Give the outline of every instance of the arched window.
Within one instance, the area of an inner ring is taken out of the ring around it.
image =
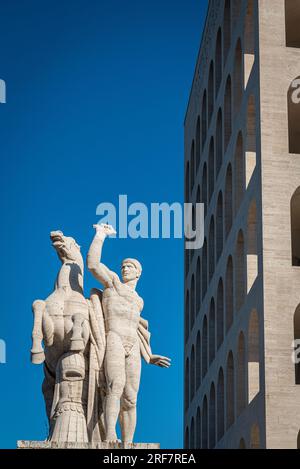
[[[231,38],[231,7],[230,0],[225,0],[224,13],[224,66],[225,66],[228,54],[230,48]]]
[[[185,372],[185,410],[187,410],[189,406],[189,391],[190,375],[189,362],[189,358],[186,359]]]
[[[299,305],[296,310],[294,316],[294,340],[299,342],[300,338],[300,305]],[[300,363],[295,363],[295,384],[298,385],[300,384]],[[298,359],[299,356],[299,346],[295,346],[295,354]]]
[[[229,164],[227,169],[225,187],[225,232],[226,238],[227,238],[230,232],[232,225],[233,220],[232,193],[233,186],[232,181],[232,169],[231,164]]]
[[[209,124],[210,124],[213,112],[214,104],[214,66],[213,61],[211,61],[209,73],[208,92],[208,120]]]
[[[224,434],[225,428],[225,416],[224,409],[225,411],[224,402],[225,397],[224,392],[224,375],[223,370],[224,369],[220,368],[218,376],[217,395],[217,437],[218,441],[220,441]]]
[[[201,382],[201,342],[200,331],[198,331],[196,343],[196,389],[198,390],[200,386]]]
[[[216,416],[215,387],[213,382],[210,389],[209,414],[209,448],[212,449],[215,447],[216,441]]]
[[[227,148],[230,140],[232,129],[232,94],[231,77],[229,76],[226,83],[225,93],[224,106],[225,115],[224,118],[224,143],[225,151],[227,151]]]
[[[191,294],[190,313],[190,327],[192,331],[192,327],[193,328],[195,320],[195,279],[194,275],[192,275],[191,286]]]
[[[300,32],[299,28],[300,20],[300,0],[285,0],[285,12],[286,34],[286,46],[289,47],[300,48]]]
[[[232,325],[233,321],[233,264],[232,257],[230,256],[227,264],[226,277],[226,282],[225,286],[226,290],[226,332],[228,332]]]
[[[201,412],[199,407],[197,408],[196,423],[196,449],[200,449],[201,447]]]
[[[245,345],[245,341],[244,334],[241,332],[239,336],[238,346],[237,367],[237,415],[239,416],[246,407],[246,368]]]
[[[218,177],[220,170],[222,166],[223,156],[223,126],[222,111],[223,110],[219,109],[217,119],[216,140],[216,177]]]
[[[217,206],[216,230],[216,252],[217,262],[220,258],[223,250],[223,199],[222,192],[220,192],[218,197]]]
[[[189,335],[189,291],[188,289],[186,293],[185,310],[185,342],[187,342]]]
[[[209,202],[211,199],[214,191],[215,175],[215,167],[214,148],[214,141],[212,136],[210,143],[209,152],[208,172],[209,180]]]
[[[247,292],[249,293],[257,277],[258,273],[258,260],[257,237],[257,216],[256,201],[254,200],[249,207],[247,225],[248,234],[247,245]]]
[[[186,167],[185,184],[185,201],[188,202],[190,198],[190,185],[189,180],[190,182],[190,171],[189,162],[187,162]]]
[[[235,118],[240,109],[243,93],[244,86],[243,83],[243,79],[242,56],[242,48],[240,39],[239,39],[236,46],[235,56],[234,75],[234,108]]]
[[[291,200],[291,233],[292,255],[292,265],[300,267],[300,186],[295,192]]]
[[[184,445],[185,449],[189,449],[189,429],[187,425],[185,432],[185,440]]]
[[[260,449],[260,433],[259,426],[256,424],[252,426],[251,431],[251,439],[250,448],[253,449]]]
[[[221,279],[220,278],[218,286],[217,299],[217,348],[219,349],[221,346],[223,342],[224,338],[224,297],[223,280]]]
[[[213,298],[212,297],[210,305],[209,320],[209,363],[210,365],[213,361],[215,357],[215,333],[216,335],[215,329],[216,331],[215,324],[215,303]]]
[[[207,189],[207,167],[206,162],[203,167],[202,184],[202,202],[204,205],[204,214],[206,217],[207,211],[208,192]]]
[[[245,17],[244,42],[244,78],[245,88],[246,88],[249,80],[254,63],[255,59],[255,39],[254,16],[254,0],[248,0],[246,18]]]
[[[196,171],[198,171],[200,165],[201,153],[201,143],[200,124],[200,117],[198,116],[196,128]]]
[[[191,360],[190,379],[190,391],[191,401],[193,400],[195,393],[195,353],[195,349],[193,344],[191,354]]]
[[[206,89],[203,95],[202,106],[202,120],[201,124],[202,130],[202,151],[205,145],[207,133],[207,96]]]
[[[194,449],[195,447],[195,431],[194,418],[192,418],[191,425],[190,441],[190,445],[189,447],[190,449]]]
[[[246,290],[245,279],[246,270],[245,267],[245,255],[244,238],[243,233],[241,230],[238,235],[236,247],[236,270],[235,275],[236,283],[235,281],[236,287],[236,311],[238,312],[242,307],[244,303]]]
[[[190,192],[192,193],[194,185],[195,179],[195,144],[193,139],[191,149],[191,155],[190,159],[191,163],[191,167],[190,168],[191,174],[190,178],[191,184]]]
[[[200,310],[201,300],[201,272],[200,257],[199,255],[197,260],[196,275],[196,316],[198,316]]]
[[[207,397],[205,396],[203,401],[202,414],[202,449],[207,449],[208,447],[208,410]]]
[[[255,103],[255,99],[253,95],[251,95],[248,100],[247,117],[247,124],[246,147],[246,155],[245,159],[246,171],[246,188],[249,185],[251,178],[256,166],[256,118]]]
[[[260,391],[260,380],[259,373],[260,375],[259,364],[259,323],[257,311],[253,310],[250,316],[248,331],[248,403],[250,403]]]
[[[239,449],[246,449],[245,439],[244,441],[243,437],[240,441],[239,445]]]
[[[300,75],[292,82],[288,91],[288,119],[289,141],[289,153],[300,154],[300,128],[299,124],[300,118]]]
[[[241,131],[238,136],[236,144],[235,157],[235,214],[237,214],[243,199],[244,194],[245,190],[245,177],[244,158],[243,139]]]
[[[219,28],[217,36],[216,44],[215,61],[216,75],[216,79],[215,96],[217,97],[220,86],[222,79],[222,33],[221,28]]]
[[[205,316],[203,321],[202,336],[202,380],[206,375],[208,367],[208,332],[207,317]]]
[[[204,299],[207,291],[207,242],[205,238],[202,250],[202,300]]]
[[[227,412],[227,430],[233,425],[234,421],[234,400],[235,402],[234,393],[234,364],[233,355],[231,351],[228,356],[227,363],[226,392]]]
[[[210,282],[212,278],[214,273],[215,265],[215,225],[213,215],[211,218],[209,233],[209,280]]]

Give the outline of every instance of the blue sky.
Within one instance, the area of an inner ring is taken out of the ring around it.
[[[42,1],[0,0],[0,78],[5,80],[7,87],[7,104],[0,104],[1,206],[1,275],[2,298],[0,336],[7,344],[7,364],[0,364],[0,448],[14,448],[18,439],[39,440],[46,438],[46,418],[41,390],[42,367],[30,364],[32,316],[31,305],[36,298],[46,298],[50,293],[60,264],[50,244],[49,231],[60,228],[65,234],[76,238],[85,256],[93,235],[92,224],[97,222],[96,207],[101,202],[117,203],[119,194],[128,194],[128,202],[183,202],[183,122],[208,1],[192,0],[137,1],[105,0],[68,0]],[[168,370],[144,364],[138,403],[138,420],[135,441],[160,442],[162,448],[182,447],[183,367],[183,240],[109,239],[104,246],[103,262],[117,272],[123,257],[137,257],[143,265],[143,274],[137,289],[145,302],[143,316],[150,321],[153,351],[170,356],[174,365]],[[89,273],[85,271],[85,296],[96,283]]]

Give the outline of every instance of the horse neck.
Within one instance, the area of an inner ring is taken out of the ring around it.
[[[83,262],[70,261],[66,260],[67,261],[62,262],[62,265],[58,273],[56,282],[55,289],[59,289],[63,288],[67,291],[72,291],[77,292],[83,294],[83,279],[84,271]]]

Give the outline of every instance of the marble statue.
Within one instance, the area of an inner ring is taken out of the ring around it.
[[[123,443],[132,443],[136,425],[136,404],[141,372],[141,356],[149,363],[167,368],[171,365],[169,358],[151,353],[150,336],[147,321],[140,316],[143,306],[143,299],[134,291],[143,268],[136,259],[125,259],[122,264],[121,274],[122,280],[100,261],[104,239],[115,232],[111,225],[95,225],[96,233],[89,250],[87,258],[87,266],[91,273],[103,286],[103,291],[95,288],[90,292],[90,298],[85,298],[83,290],[84,264],[79,246],[73,238],[65,236],[61,231],[51,231],[50,238],[62,264],[57,276],[54,291],[44,300],[36,300],[32,306],[34,319],[32,338],[31,361],[35,364],[44,364],[44,379],[42,388],[49,422],[48,442],[79,443],[117,442],[116,423],[119,418]]]

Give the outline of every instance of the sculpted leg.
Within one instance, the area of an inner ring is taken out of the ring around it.
[[[122,441],[126,443],[132,443],[136,426],[136,414],[137,396],[140,382],[141,366],[140,348],[138,343],[137,343],[131,353],[126,359],[126,383],[121,401],[120,422],[122,437]]]
[[[41,300],[37,300],[32,304],[32,309],[34,318],[34,322],[32,334],[32,340],[31,359],[32,363],[36,364],[40,364],[44,362],[45,358],[44,351],[42,345],[43,336],[42,327],[43,316],[45,309],[45,302]]]
[[[120,410],[120,402],[123,392],[125,384],[125,352],[120,338],[115,332],[109,332],[107,336],[107,341],[105,359],[105,371],[107,386],[107,393],[105,401],[105,417],[106,441],[110,441],[114,442],[117,441],[116,429],[116,425]]]

